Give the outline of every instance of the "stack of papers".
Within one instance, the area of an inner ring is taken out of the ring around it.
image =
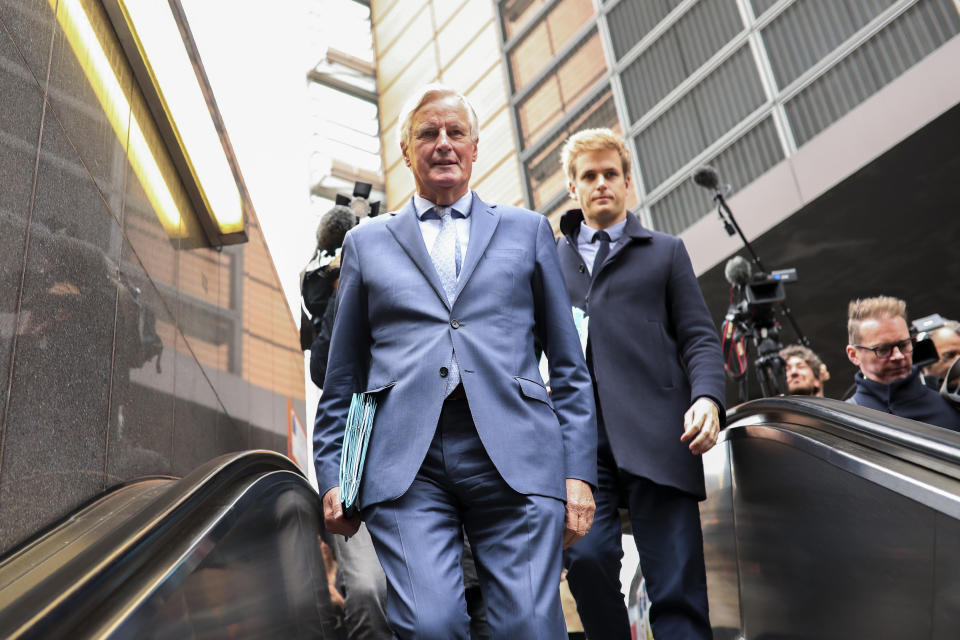
[[[339,477],[341,498],[345,514],[349,515],[356,511],[356,507],[366,454],[377,405],[376,397],[371,394],[353,394],[347,418],[342,451]]]
[[[586,355],[589,329],[589,318],[581,308],[573,306],[572,311],[573,318],[580,342],[583,354]],[[539,367],[541,377],[545,384],[549,386],[550,379],[549,372],[549,364],[547,358],[546,353],[542,353],[540,358]]]

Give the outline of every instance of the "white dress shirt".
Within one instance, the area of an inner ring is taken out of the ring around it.
[[[599,246],[599,241],[595,242],[591,241],[598,230],[591,227],[582,220],[578,236],[577,248],[589,272],[593,273],[594,262]],[[622,221],[604,229],[610,237],[610,246],[611,250],[621,237],[625,228],[626,220]]]
[[[437,205],[415,193],[413,197],[413,202],[421,231],[428,254],[432,251],[434,243],[440,232],[441,222],[439,218],[429,217],[425,220],[423,216]],[[469,217],[472,204],[472,190],[467,193],[448,207],[459,213],[464,217],[457,216],[453,218],[458,242],[463,258],[466,257],[470,233],[470,222]]]

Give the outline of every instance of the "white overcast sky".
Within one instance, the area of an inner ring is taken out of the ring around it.
[[[317,219],[311,211],[309,194],[308,155],[310,130],[305,76],[319,56],[309,34],[308,0],[181,0],[256,212],[259,219],[295,321],[299,323],[299,273],[312,255]]]

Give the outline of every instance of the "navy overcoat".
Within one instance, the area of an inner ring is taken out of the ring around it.
[[[646,229],[632,213],[628,213],[623,236],[611,248],[610,253],[593,280],[577,250],[577,239],[583,215],[579,209],[568,211],[562,218],[558,251],[572,305],[583,308],[589,316],[589,344],[598,399],[598,415],[602,417],[615,459],[619,468],[662,485],[674,487],[704,499],[705,492],[702,462],[680,439],[683,429],[683,416],[694,400],[704,395],[718,404],[723,425],[725,376],[719,338],[682,241],[675,236]]]

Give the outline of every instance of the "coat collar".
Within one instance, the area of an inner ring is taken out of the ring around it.
[[[889,405],[895,400],[901,402],[915,399],[926,394],[928,390],[919,379],[919,367],[913,366],[910,373],[903,378],[894,380],[887,384],[880,383],[867,378],[859,370],[855,374],[855,380],[859,389],[868,394],[873,396],[883,403]]]
[[[630,240],[651,239],[654,235],[642,225],[638,217],[628,210],[624,231],[618,246],[623,246]],[[562,234],[570,238],[575,245],[581,222],[585,219],[581,209],[571,209],[562,215],[560,222],[560,229]]]
[[[413,202],[412,197],[403,208],[385,224],[418,269],[429,282],[443,302],[450,308],[450,304],[444,291],[442,283],[425,245]],[[461,292],[474,271],[491,239],[499,221],[500,215],[496,208],[482,201],[474,191],[470,215],[470,239],[458,282],[457,295]]]

